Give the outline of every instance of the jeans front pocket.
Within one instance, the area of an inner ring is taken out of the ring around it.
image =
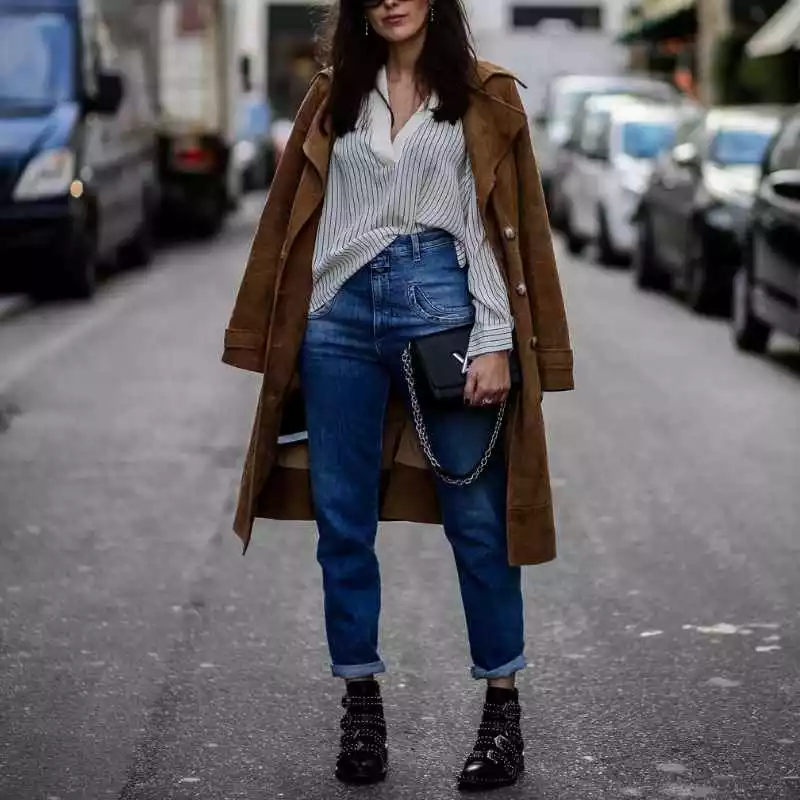
[[[321,319],[329,315],[333,309],[340,294],[339,290],[331,299],[326,302],[317,310],[308,313],[308,320],[311,321]]]
[[[408,287],[408,301],[410,309],[418,316],[424,320],[436,323],[453,324],[468,324],[474,319],[474,309],[466,291],[462,292],[454,288],[449,291],[443,286],[443,297],[433,300],[420,285],[411,283]]]

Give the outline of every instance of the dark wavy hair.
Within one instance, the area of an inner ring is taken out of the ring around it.
[[[363,103],[374,87],[378,70],[387,63],[388,43],[372,29],[367,36],[365,25],[366,18],[362,0],[339,0],[332,8],[324,24],[321,58],[326,65],[333,68],[332,84],[325,116],[338,137],[355,130]],[[417,63],[418,83],[425,92],[436,92],[440,102],[434,113],[435,120],[455,123],[464,117],[469,105],[469,95],[475,81],[476,61],[469,24],[462,0],[434,0],[434,19],[428,23],[425,45]]]

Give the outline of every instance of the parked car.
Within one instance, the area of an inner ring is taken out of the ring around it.
[[[134,266],[149,261],[153,247],[153,222],[158,199],[155,102],[146,73],[151,59],[148,42],[114,16],[106,20],[91,15],[80,0],[0,0],[0,244],[3,278],[12,288],[45,297],[88,297],[94,292],[99,263],[121,259]]]
[[[689,307],[700,313],[729,309],[734,275],[741,261],[742,238],[756,189],[764,155],[779,126],[783,111],[777,107],[714,108],[695,123],[691,122],[678,133],[674,148],[657,164],[637,215],[637,251],[634,260],[634,277],[639,288],[673,287],[682,293]]]
[[[587,99],[598,94],[629,94],[656,101],[677,102],[681,95],[677,88],[668,82],[654,77],[627,74],[612,76],[584,75],[568,75],[554,79],[546,89],[543,109],[533,117],[532,124],[535,147],[545,195],[553,225],[560,226],[559,199],[560,179],[564,173],[565,147],[574,133],[575,124]]]
[[[646,188],[655,159],[671,146],[679,118],[679,110],[673,106],[644,103],[628,96],[611,95],[592,98],[586,105],[586,112],[567,175],[563,182],[564,226],[569,249],[576,253],[589,241],[597,242],[601,264],[623,263],[630,258],[635,238],[634,216]]]
[[[800,110],[796,110],[786,121],[772,144],[765,160],[744,241],[743,263],[735,274],[732,328],[735,344],[744,351],[761,352],[766,350],[773,329],[800,340]]]

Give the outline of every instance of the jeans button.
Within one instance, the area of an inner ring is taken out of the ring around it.
[[[527,296],[527,289],[524,283],[521,282],[516,285],[516,293],[520,296]]]

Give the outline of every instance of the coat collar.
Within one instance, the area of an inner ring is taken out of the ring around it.
[[[481,213],[485,214],[490,194],[494,188],[498,166],[512,146],[521,129],[528,123],[523,110],[511,104],[492,89],[491,83],[493,78],[502,77],[517,80],[513,74],[486,62],[478,62],[478,77],[479,85],[473,93],[469,108],[463,122],[466,143],[475,179],[478,201]]]
[[[463,121],[466,144],[475,178],[478,200],[481,211],[485,213],[489,197],[494,187],[497,167],[513,144],[514,140],[526,121],[525,112],[509,103],[493,91],[492,82],[494,78],[502,77],[516,79],[514,75],[493,64],[480,61],[477,68],[476,81],[468,111]],[[317,173],[319,180],[319,196],[314,201],[322,202],[326,185],[333,138],[323,123],[326,103],[323,99],[314,118],[303,146],[304,154]],[[319,72],[315,79],[329,83],[332,75],[330,68]]]

